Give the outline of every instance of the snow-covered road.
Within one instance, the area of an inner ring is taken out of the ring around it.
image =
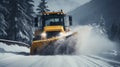
[[[102,60],[89,57],[84,55],[76,56],[58,56],[60,55],[52,56],[31,56],[17,55],[9,53],[4,53],[0,54],[0,67],[114,67],[105,61],[102,61]]]

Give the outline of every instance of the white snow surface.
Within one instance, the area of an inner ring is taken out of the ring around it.
[[[4,43],[0,42],[0,49],[3,49],[4,51],[9,52],[24,52],[29,53],[29,49],[26,47],[21,47],[16,44],[17,45],[9,45],[9,46]],[[0,51],[1,53],[1,50]]]
[[[99,55],[100,53],[109,51],[117,49],[116,48],[115,43],[110,41],[106,37],[103,33],[100,33],[100,29],[96,29],[96,27],[93,27],[89,25],[85,26],[79,26],[75,28],[74,27],[74,31],[76,31],[78,32],[78,36],[77,37],[79,38],[77,42],[76,49],[77,49],[76,54],[77,55],[63,55],[45,56],[33,55],[35,56],[29,55],[29,48],[24,47],[15,45],[9,45],[9,46],[3,43],[0,43],[0,67],[120,67],[118,66],[113,66],[109,63],[116,63],[120,65],[120,62],[114,61],[110,59],[105,58],[101,58]],[[111,52],[110,54],[112,54]],[[24,53],[21,53],[22,52]],[[114,54],[113,55],[114,57]]]
[[[0,60],[1,58],[0,62],[0,66],[3,67],[112,67],[112,66],[104,61],[99,60],[92,58],[82,55],[78,56],[62,56],[58,55],[54,56],[24,56],[20,55],[8,54],[4,53],[6,54],[0,54]]]

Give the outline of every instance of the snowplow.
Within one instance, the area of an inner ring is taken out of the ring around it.
[[[48,55],[63,54],[71,54],[75,51],[74,47],[75,49],[75,45],[76,43],[74,37],[77,33],[78,32],[70,32],[72,31],[68,28],[72,25],[72,16],[66,15],[62,10],[58,12],[42,12],[41,15],[36,17],[34,22],[35,29],[33,41],[30,49],[30,54],[33,55]],[[70,39],[74,39],[74,41],[72,40]],[[73,45],[70,45],[71,44]]]

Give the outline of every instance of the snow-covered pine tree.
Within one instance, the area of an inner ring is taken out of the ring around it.
[[[0,39],[5,39],[7,36],[7,32],[6,31],[8,27],[7,26],[6,18],[5,18],[9,12],[8,11],[5,6],[6,6],[8,2],[4,0],[0,0]]]
[[[18,5],[17,3],[19,2],[16,0],[9,0],[9,4],[6,6],[9,8],[7,8],[10,13],[9,14],[7,19],[7,23],[9,24],[8,28],[9,27],[8,31],[7,29],[8,37],[7,39],[12,40],[16,40],[16,35],[17,31],[16,26],[17,28],[16,23],[19,23],[17,22],[17,18],[20,14],[19,15]]]
[[[24,36],[21,36],[21,34],[20,33],[18,33],[17,37],[18,36],[18,39],[20,37],[21,38],[22,37],[23,40],[22,41],[31,44],[33,37],[32,37],[33,36],[32,27],[34,25],[32,24],[33,16],[32,15],[35,13],[33,12],[33,7],[34,5],[33,4],[34,1],[33,0],[23,0],[23,3],[21,3],[21,6],[26,9],[23,10],[24,13],[22,13],[24,17],[24,20],[22,21],[23,22],[23,25],[22,25],[24,28],[22,28],[21,32],[22,32],[22,35],[24,35]],[[19,32],[20,32],[20,31]],[[19,40],[19,39],[18,40]]]
[[[38,13],[50,11],[48,8],[46,0],[41,0],[39,4],[37,9]]]
[[[30,43],[32,39],[32,17],[31,13],[34,13],[32,12],[33,10],[33,6],[31,2],[33,2],[33,0],[9,0],[9,3],[7,7],[9,12],[10,12],[8,16],[7,21],[9,25],[8,27],[10,28],[7,29],[8,37],[7,39],[12,40],[21,41],[26,43]]]
[[[33,29],[32,31],[33,25],[33,14],[35,14],[33,10],[34,5],[33,4],[34,1],[32,0],[26,0],[26,2],[25,3],[27,8],[26,9],[26,13],[28,17],[29,15],[29,18],[27,18],[29,29],[27,31],[29,39],[30,39],[28,43],[32,44],[31,43],[33,38]]]
[[[100,25],[100,27],[103,33],[106,33],[105,27],[105,23],[106,23],[103,15],[101,15],[99,21],[98,20],[98,25]]]

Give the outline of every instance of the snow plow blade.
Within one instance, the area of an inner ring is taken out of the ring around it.
[[[58,46],[60,46],[64,48],[68,45],[66,44],[63,45],[63,42],[62,45],[59,41],[59,43],[55,43],[58,41],[64,39],[65,40],[70,39],[72,38],[70,37],[74,37],[75,33],[76,34],[78,33],[76,32],[69,34],[65,36],[59,37],[54,37],[47,39],[43,40],[39,40],[33,41],[33,42],[30,49],[30,54],[33,55],[55,55],[56,53],[55,54],[56,49],[58,50],[56,51],[60,50],[56,48],[58,48]],[[66,49],[61,49],[64,50]],[[66,41],[64,41],[64,42],[65,42]],[[60,53],[57,53],[58,54]]]

